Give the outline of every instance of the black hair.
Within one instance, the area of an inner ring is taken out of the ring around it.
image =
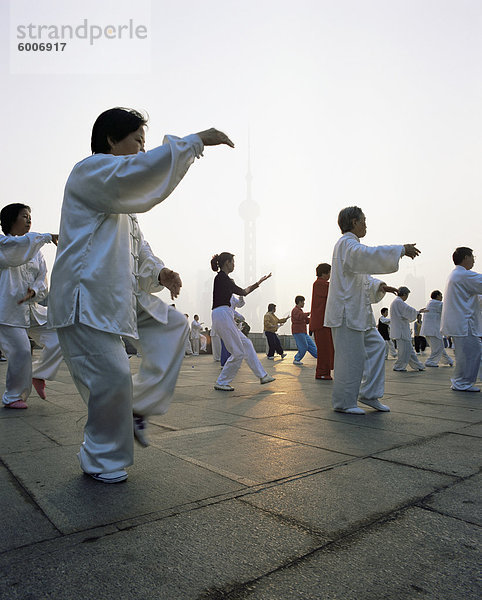
[[[327,274],[331,272],[331,265],[327,263],[320,263],[316,268],[316,273],[317,277],[319,277],[323,274]]]
[[[93,154],[99,153],[103,153],[107,154],[111,153],[111,147],[108,139],[109,137],[115,144],[127,137],[130,133],[134,132],[142,126],[147,125],[148,117],[133,109],[129,109],[120,107],[116,107],[103,112],[102,114],[98,116],[93,126],[91,140],[91,149]]]
[[[13,203],[3,207],[0,213],[0,220],[2,231],[7,235],[9,234],[13,225],[17,219],[19,214],[21,210],[26,209],[32,211],[30,207],[24,204],[18,203]]]
[[[212,257],[211,262],[211,266],[212,270],[216,272],[222,269],[223,266],[226,262],[231,260],[235,255],[228,252],[223,252],[220,254],[216,254]]]
[[[268,306],[268,312],[270,312],[276,308],[276,305],[273,303],[269,303]]]
[[[460,265],[463,261],[465,257],[474,255],[473,254],[473,250],[467,247],[457,247],[452,256],[453,261],[455,265]]]
[[[432,290],[431,297],[432,299],[436,299],[439,295],[443,295],[442,294],[439,290],[434,290],[433,292]]]
[[[295,304],[297,304],[301,301],[304,301],[305,299],[306,298],[300,295],[299,295],[295,297]]]
[[[383,314],[386,310],[388,313],[388,308],[385,307],[381,309],[381,314]]]

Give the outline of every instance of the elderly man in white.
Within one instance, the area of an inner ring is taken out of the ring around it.
[[[443,295],[439,290],[434,290],[431,294],[431,299],[427,305],[422,324],[420,335],[425,336],[431,349],[431,354],[425,363],[425,367],[438,367],[440,362],[452,367],[454,363],[452,359],[447,353],[444,347],[442,335],[440,330],[441,324],[441,315],[443,303],[442,301]]]
[[[426,369],[418,359],[412,344],[411,339],[410,322],[415,321],[419,312],[425,312],[425,309],[418,310],[405,303],[411,291],[407,287],[403,286],[397,290],[397,297],[392,303],[390,308],[391,330],[391,337],[397,342],[398,357],[392,370],[397,371],[405,372],[408,364],[414,370],[422,371]]]
[[[453,391],[480,392],[480,388],[475,386],[480,366],[481,354],[482,318],[479,297],[482,292],[482,274],[472,271],[475,261],[472,249],[465,247],[458,247],[452,256],[455,267],[448,279],[445,294],[445,301],[442,309],[441,328],[444,335],[451,336],[454,342],[456,363],[454,375],[451,381]]]
[[[133,432],[142,446],[149,444],[145,435],[146,420],[149,415],[165,413],[170,403],[184,353],[188,324],[183,315],[150,293],[166,287],[176,298],[182,285],[179,275],[166,267],[152,252],[140,230],[135,213],[148,211],[161,202],[173,191],[204,147],[221,144],[233,145],[226,135],[214,129],[181,138],[166,136],[164,145],[144,152],[146,119],[137,111],[116,108],[103,112],[95,122],[92,132],[92,155],[75,166],[66,184],[62,209],[58,250],[52,273],[48,322],[57,329],[64,357],[81,396],[88,406],[88,416],[79,457],[82,470],[102,483],[118,483],[128,478],[125,468],[133,463]],[[120,336],[130,337],[143,355],[139,371],[133,379]]]
[[[372,273],[392,273],[398,270],[399,261],[402,256],[416,257],[421,252],[412,244],[370,247],[362,244],[360,240],[367,232],[365,216],[360,208],[355,206],[343,209],[339,214],[338,223],[343,234],[334,247],[332,262],[331,281],[327,301],[324,325],[332,328],[332,332],[335,351],[333,396],[333,407],[335,411],[358,415],[365,414],[364,410],[357,406],[357,400],[377,410],[387,412],[391,409],[378,400],[384,395],[385,367],[385,343],[377,329],[371,305],[381,300],[387,291],[395,293],[396,289],[371,276]]]

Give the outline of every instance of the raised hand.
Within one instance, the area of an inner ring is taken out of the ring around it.
[[[163,268],[159,275],[159,283],[171,291],[171,298],[174,299],[178,297],[180,290],[182,286],[182,282],[179,274],[167,268]]]
[[[229,139],[227,135],[220,131],[214,128],[210,128],[210,129],[200,132],[196,135],[199,135],[205,146],[211,146],[224,144],[234,148],[234,143]]]
[[[413,244],[404,244],[405,254],[407,256],[413,259],[418,256],[421,252],[416,246],[415,243]]]
[[[398,290],[398,288],[392,287],[385,284],[381,284],[380,287],[380,289],[386,293],[392,293],[397,294]]]

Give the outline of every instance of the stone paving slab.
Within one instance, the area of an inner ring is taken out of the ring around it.
[[[0,453],[3,455],[25,451],[27,452],[55,446],[55,442],[44,435],[37,430],[23,418],[15,418],[14,415],[18,415],[18,413],[8,409],[0,409],[9,412],[10,418],[0,419]]]
[[[0,494],[1,500],[0,523],[0,554],[14,548],[51,538],[61,535],[58,531],[37,506],[6,468],[0,465]]]
[[[306,558],[266,576],[261,581],[246,585],[246,591],[242,596],[235,593],[224,596],[227,600],[449,600],[480,600],[481,589],[477,565],[480,557],[481,530],[474,526],[418,508],[413,508],[382,522],[326,547]]]
[[[75,455],[77,447],[66,446],[42,450],[28,456],[22,452],[5,456],[5,462],[24,488],[56,527],[65,534],[112,523],[225,493],[243,489],[244,485],[153,448],[137,451],[135,458],[136,463],[127,482],[115,485],[100,484],[88,476],[82,475]]]
[[[400,465],[387,464],[370,458],[358,460],[284,483],[243,497],[243,501],[269,512],[282,516],[324,536],[333,539],[352,529],[379,518],[408,504],[416,502],[435,491],[454,482],[454,478],[432,473],[422,473],[417,469]]]
[[[420,437],[412,434],[405,434],[357,425],[353,419],[354,415],[346,415],[351,419],[344,422],[314,418],[304,415],[287,415],[287,416],[267,418],[253,421],[243,424],[238,424],[238,427],[296,442],[313,445],[321,448],[356,456],[363,456],[399,445],[411,442]],[[383,413],[384,418],[390,418],[389,413]],[[373,413],[374,418],[378,419],[380,415]],[[371,415],[367,415],[362,418],[371,418]]]
[[[390,413],[389,419],[386,414],[366,406],[367,416],[353,415],[348,415],[341,413],[336,413],[330,409],[316,410],[309,413],[305,413],[305,416],[315,418],[325,418],[343,423],[348,422],[361,427],[366,427],[402,433],[414,434],[420,436],[428,436],[450,431],[456,431],[465,427],[467,423],[462,421],[437,418],[426,416],[422,421],[418,416],[396,411],[396,407]],[[392,409],[392,402],[389,407]]]
[[[296,559],[322,544],[323,540],[309,533],[237,501],[229,501],[222,504],[195,510],[128,530],[115,532],[68,548],[64,546],[61,552],[46,553],[12,571],[5,569],[5,562],[0,555],[0,596],[12,600],[30,598],[38,600],[37,591],[42,589],[42,597],[51,600],[79,600],[83,598],[131,600],[194,600],[211,591],[224,588],[264,574],[282,564]]]
[[[180,437],[160,436],[152,439],[152,444],[168,451],[174,451],[186,458],[195,459],[203,464],[220,472],[230,473],[234,477],[250,478],[254,485],[287,477],[302,472],[346,461],[350,457],[344,454],[329,451],[233,427],[226,427]]]
[[[468,522],[482,526],[482,498],[481,494],[482,486],[482,479],[480,475],[477,475],[454,485],[447,489],[433,494],[430,498],[425,501],[424,505],[432,508],[444,514],[452,516]]]
[[[376,456],[382,459],[433,470],[450,475],[465,477],[475,474],[479,471],[482,452],[482,442],[479,438],[449,433],[433,439],[424,440],[414,444],[380,453]]]

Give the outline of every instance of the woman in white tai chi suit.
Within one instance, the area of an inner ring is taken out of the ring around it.
[[[400,258],[405,255],[413,258],[421,252],[412,244],[370,247],[362,244],[360,240],[367,232],[365,216],[359,207],[344,208],[338,215],[338,224],[343,235],[335,245],[332,260],[331,282],[328,294],[324,326],[331,327],[335,351],[334,382],[332,399],[334,411],[352,414],[365,414],[364,410],[357,406],[358,394],[360,402],[381,411],[389,412],[390,408],[379,401],[384,393],[385,369],[385,342],[377,330],[371,304],[379,302],[387,292],[395,293],[396,289],[375,278],[371,277],[371,273],[389,273],[397,271]]]
[[[8,359],[8,366],[6,378],[6,388],[2,398],[3,405],[7,408],[27,409],[26,401],[30,394],[32,383],[41,398],[45,399],[45,381],[54,379],[63,359],[56,332],[47,327],[47,308],[37,303],[46,298],[48,289],[46,264],[40,249],[44,244],[52,242],[57,245],[58,235],[48,234],[30,233],[31,223],[31,208],[18,202],[4,207],[0,214],[1,226],[5,235],[0,237],[0,346]],[[43,347],[40,359],[32,364],[31,350],[29,335]]]
[[[184,354],[188,325],[185,316],[149,293],[166,287],[176,298],[182,285],[179,275],[166,267],[153,253],[141,234],[135,213],[148,211],[165,199],[179,183],[196,157],[201,156],[204,146],[223,144],[234,146],[226,135],[214,129],[181,138],[166,136],[162,145],[144,153],[146,119],[136,111],[116,108],[102,113],[95,122],[92,133],[92,155],[75,166],[66,184],[61,217],[60,242],[52,274],[49,320],[57,329],[64,356],[80,394],[88,406],[88,416],[79,457],[82,470],[97,480],[107,483],[116,483],[127,479],[125,468],[133,463],[133,425],[136,438],[143,446],[149,444],[145,435],[146,420],[149,415],[165,413],[170,403]],[[129,336],[143,357],[138,374],[132,378],[121,336]]]
[[[215,384],[214,389],[224,391],[232,391],[235,389],[230,385],[241,365],[244,358],[255,375],[260,378],[260,384],[272,382],[275,378],[267,374],[259,360],[251,342],[237,327],[234,320],[234,314],[230,304],[232,293],[241,296],[245,296],[257,289],[262,282],[269,278],[271,274],[264,276],[258,281],[244,289],[238,287],[229,275],[234,269],[234,255],[226,251],[218,255],[213,256],[211,263],[212,270],[218,272],[214,280],[212,314],[212,325],[216,332],[220,336],[231,355],[225,364]]]
[[[397,359],[393,367],[393,371],[406,372],[408,364],[414,370],[422,371],[426,369],[418,359],[411,341],[410,323],[416,320],[418,314],[426,309],[418,310],[408,305],[407,301],[410,291],[407,287],[401,286],[397,291],[397,296],[390,306],[390,317],[391,325],[390,336],[396,341],[398,354]]]
[[[431,299],[427,305],[422,324],[420,335],[425,336],[427,339],[431,349],[431,353],[425,364],[426,367],[438,367],[439,362],[448,365],[452,367],[454,363],[451,357],[449,357],[444,347],[441,331],[441,315],[443,304],[442,300],[443,296],[439,290],[434,290],[431,294]]]

